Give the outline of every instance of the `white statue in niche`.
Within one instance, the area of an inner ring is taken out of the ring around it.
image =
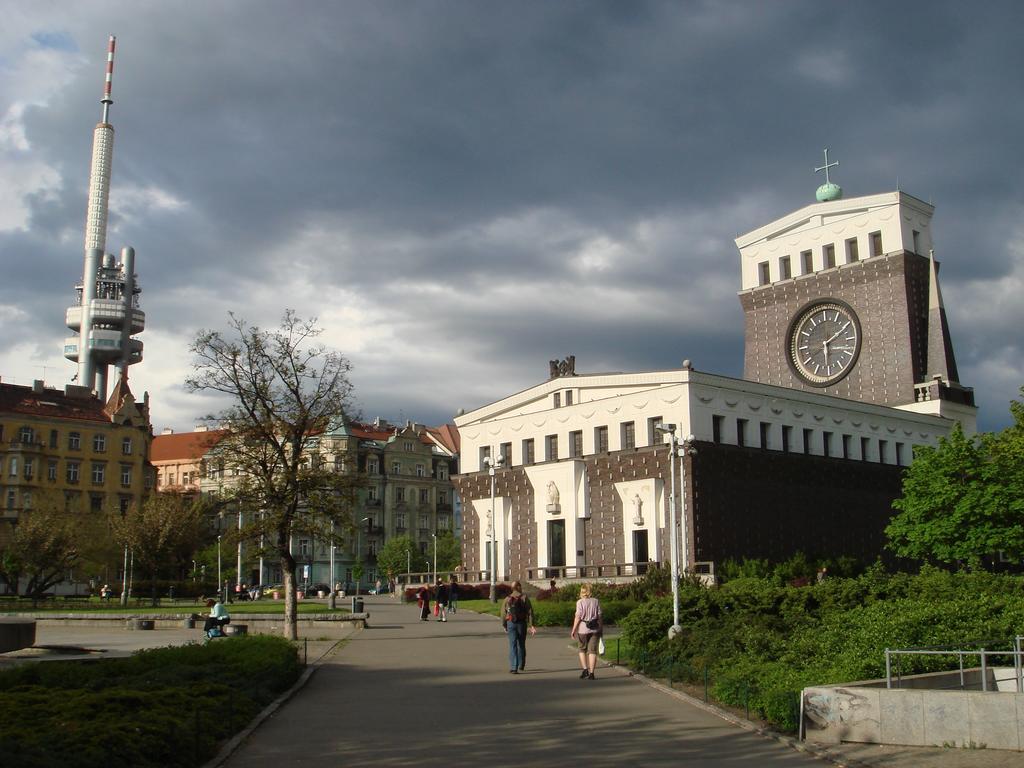
[[[635,525],[643,525],[643,518],[642,513],[643,501],[638,493],[632,496],[631,501],[634,511],[633,521]]]
[[[558,508],[560,495],[557,486],[553,481],[549,481],[547,485],[547,505],[549,510]]]

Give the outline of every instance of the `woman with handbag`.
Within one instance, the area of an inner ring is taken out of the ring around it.
[[[580,679],[594,680],[600,644],[603,632],[603,627],[600,604],[596,597],[592,597],[592,590],[590,584],[583,584],[580,589],[580,598],[576,604],[576,610],[570,636],[579,642],[579,657],[582,669]]]
[[[417,592],[418,605],[420,610],[420,619],[423,621],[428,621],[430,610],[430,591],[427,585],[423,584]]]

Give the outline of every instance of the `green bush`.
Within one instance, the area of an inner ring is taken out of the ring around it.
[[[301,671],[295,646],[280,637],[256,636],[218,641],[210,644],[146,650],[127,658],[87,662],[53,662],[26,665],[0,673],[0,751],[6,764],[30,768],[37,766],[195,766],[212,757],[219,743],[243,728],[268,703],[294,683]]]

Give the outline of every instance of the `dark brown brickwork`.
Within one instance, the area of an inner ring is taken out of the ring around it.
[[[900,493],[901,468],[895,466],[698,442],[696,455],[686,458],[686,504],[693,523],[686,533],[691,562],[749,558],[785,559],[800,550],[811,556],[852,555],[869,561],[882,553],[885,526],[891,516],[891,503]],[[624,563],[623,510],[613,484],[636,479],[659,478],[664,482],[666,504],[670,482],[667,447],[649,447],[586,457],[591,518],[584,523],[585,564]],[[498,472],[495,495],[512,497],[513,536],[509,552],[510,578],[524,577],[527,568],[538,566],[536,529],[532,514],[534,493],[521,466]],[[490,478],[485,472],[453,478],[464,504],[463,529],[463,564],[470,571],[483,569],[478,557],[481,534],[469,500],[490,497]]]
[[[740,299],[745,315],[745,346],[744,379],[880,404],[893,405],[914,402],[914,384],[924,380],[927,347],[928,259],[908,252],[898,252],[740,293]],[[810,301],[829,298],[839,299],[850,305],[859,317],[863,342],[860,357],[850,374],[833,386],[826,388],[812,387],[794,374],[788,364],[787,331],[795,314]]]
[[[881,554],[885,540],[884,529],[892,515],[891,503],[901,491],[901,468],[897,466],[699,442],[697,454],[691,458],[694,483],[688,501],[695,504],[695,535],[692,539],[696,561],[753,558],[785,559],[799,550],[810,556],[852,555],[869,561]]]

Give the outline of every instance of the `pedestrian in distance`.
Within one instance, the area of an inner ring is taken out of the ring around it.
[[[580,678],[594,680],[600,643],[603,633],[603,624],[599,600],[592,596],[591,585],[583,584],[580,590],[580,598],[576,604],[576,609],[570,636],[578,641],[579,657],[582,669]]]
[[[435,607],[438,621],[447,622],[447,614],[449,598],[449,587],[444,583],[443,579],[439,577],[437,581],[435,600]]]
[[[452,575],[450,581],[448,589],[449,612],[453,614],[457,612],[457,606],[459,594],[457,580],[455,575]]]
[[[509,646],[509,670],[512,675],[525,670],[526,662],[526,636],[528,631],[531,635],[536,635],[536,630],[533,624],[532,604],[527,596],[523,594],[521,582],[517,580],[512,584],[512,592],[505,600],[502,607],[503,627],[507,634]]]
[[[430,591],[427,585],[423,584],[417,592],[418,603],[420,610],[420,621],[428,621],[430,610]]]

